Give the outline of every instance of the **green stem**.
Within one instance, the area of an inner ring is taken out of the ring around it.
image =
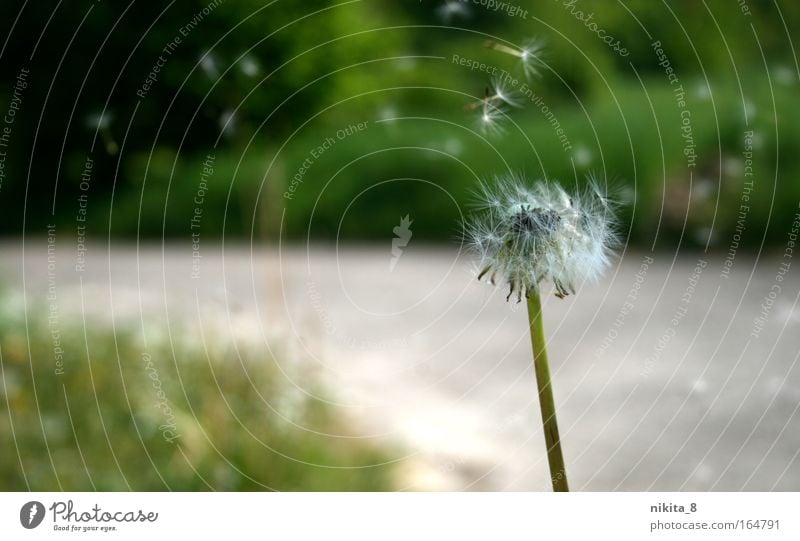
[[[554,492],[568,492],[568,485],[558,429],[547,354],[545,340],[541,302],[539,292],[532,288],[529,293],[527,303],[535,373],[537,382],[544,433],[552,484]]]

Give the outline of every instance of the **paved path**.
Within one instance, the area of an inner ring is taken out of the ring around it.
[[[199,329],[218,338],[268,345],[290,374],[309,373],[325,381],[335,408],[350,418],[362,437],[398,445],[405,489],[542,490],[549,488],[524,307],[504,302],[505,293],[473,280],[469,260],[451,247],[409,245],[391,271],[390,247],[295,246],[288,249],[231,247],[203,244],[197,259],[185,244],[149,245],[138,251],[134,245],[89,245],[85,270],[75,272],[76,253],[56,245],[56,283],[61,314],[80,313],[82,301],[88,318],[129,327],[144,324],[149,332],[199,336]],[[650,264],[643,253],[626,254],[607,280],[563,301],[548,295],[545,315],[564,450],[573,490],[800,490],[800,312],[797,303],[800,284],[795,270],[776,283],[779,254],[762,258],[756,267],[753,256],[737,255],[729,277],[722,277],[723,256],[656,254]],[[27,243],[24,272],[30,314],[42,311],[47,282],[47,243]],[[8,302],[21,303],[23,264],[20,244],[7,241],[0,246],[0,284],[17,293]],[[766,310],[761,307],[771,290],[776,293]]]

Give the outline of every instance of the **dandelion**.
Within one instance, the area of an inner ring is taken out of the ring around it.
[[[521,47],[504,44],[491,39],[484,42],[485,47],[517,58],[526,77],[530,79],[539,75],[540,70],[543,65],[542,59],[542,55],[544,48],[544,41],[533,38],[525,41]]]
[[[490,86],[486,87],[484,98],[466,105],[464,110],[471,111],[478,111],[480,116],[478,123],[481,130],[486,133],[497,133],[502,132],[502,127],[499,123],[507,116],[506,113],[507,106],[521,107],[519,96],[514,92],[509,90],[501,78],[497,78],[492,81]]]
[[[481,184],[479,213],[464,226],[468,243],[479,256],[478,279],[488,278],[493,285],[502,280],[509,288],[507,300],[516,294],[517,303],[526,296],[535,369],[552,483],[554,491],[567,491],[568,487],[557,424],[545,342],[541,309],[540,286],[543,281],[553,281],[556,296],[562,298],[575,291],[581,283],[599,278],[610,265],[613,248],[616,244],[614,206],[604,194],[596,181],[590,179],[588,189],[571,196],[556,182],[540,182],[530,187],[518,175],[495,179],[495,186]]]

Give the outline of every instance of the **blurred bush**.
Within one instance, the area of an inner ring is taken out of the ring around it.
[[[449,110],[431,118],[407,115],[398,107],[395,120],[380,123],[380,110],[364,111],[352,121],[368,121],[368,128],[339,140],[335,127],[314,125],[299,132],[279,148],[260,140],[245,151],[221,151],[216,154],[216,168],[204,203],[203,232],[208,235],[281,237],[291,239],[387,240],[403,215],[410,214],[415,239],[458,240],[460,215],[468,210],[478,180],[511,171],[524,171],[529,177],[555,179],[572,188],[582,185],[589,174],[609,183],[622,204],[622,222],[631,228],[623,232],[631,241],[651,245],[658,238],[660,248],[681,243],[705,247],[713,223],[711,246],[725,247],[734,230],[744,187],[745,131],[754,130],[755,187],[750,195],[748,225],[741,244],[760,245],[765,231],[787,231],[800,196],[800,184],[784,180],[800,176],[800,161],[788,158],[793,141],[800,140],[800,113],[792,105],[798,88],[788,85],[751,84],[748,99],[750,126],[745,124],[741,98],[734,83],[691,78],[683,82],[692,107],[693,136],[698,156],[695,168],[688,169],[680,129],[680,113],[670,88],[654,77],[644,81],[646,94],[639,83],[616,84],[613,93],[595,97],[579,109],[547,99],[570,143],[566,151],[547,118],[534,106],[512,111],[504,137],[483,137],[461,107],[469,97],[454,96]],[[204,155],[179,155],[163,150],[152,155],[140,155],[128,163],[127,176],[146,180],[146,196],[120,202],[114,209],[114,232],[127,235],[187,234]],[[313,159],[313,152],[330,136],[336,141],[331,149]],[[138,221],[140,204],[142,216],[163,216],[164,221]],[[772,107],[781,111],[780,123],[773,122]],[[101,222],[109,210],[103,208],[95,218]],[[285,197],[297,175],[294,190]]]
[[[800,169],[798,153],[785,151],[796,143],[798,74],[790,40],[800,21],[800,3],[744,3],[721,0],[661,3],[636,0],[613,6],[602,0],[519,2],[527,16],[512,17],[467,1],[395,2],[376,0],[335,4],[324,0],[270,4],[255,0],[219,3],[183,39],[144,98],[136,94],[164,48],[211,0],[189,0],[157,10],[146,4],[88,3],[85,10],[50,3],[34,11],[17,1],[0,4],[0,26],[11,33],[0,62],[0,103],[8,102],[13,81],[22,66],[32,69],[22,108],[26,120],[16,124],[0,201],[1,233],[20,233],[24,219],[30,233],[53,221],[73,229],[78,183],[87,154],[96,160],[90,193],[91,235],[185,236],[203,158],[215,153],[218,171],[204,203],[204,236],[274,234],[280,227],[291,238],[316,237],[383,238],[400,216],[416,211],[415,236],[440,240],[457,234],[457,206],[466,204],[475,179],[510,167],[575,183],[590,168],[620,179],[637,197],[631,239],[649,244],[656,228],[665,242],[705,242],[702,238],[715,213],[714,229],[720,239],[733,227],[724,214],[735,214],[742,146],[742,109],[752,104],[759,145],[756,203],[749,215],[749,230],[782,225],[782,214],[799,193],[792,179]],[[454,54],[514,71],[514,59],[482,47],[487,37],[519,44],[533,35],[547,40],[546,67],[533,85],[570,135],[574,150],[564,154],[545,118],[530,104],[511,115],[522,129],[488,142],[435,118],[473,127],[462,105],[483,94],[489,76],[451,63]],[[659,41],[689,94],[700,164],[690,190],[688,173],[682,171],[678,110],[651,43]],[[317,160],[290,206],[279,196],[314,147],[342,127],[358,121],[374,122],[366,133],[337,142],[336,149]],[[575,13],[593,14],[593,22],[626,46],[628,56],[617,55]],[[463,162],[410,147],[438,146]],[[375,120],[396,116],[416,118],[380,126]],[[464,9],[443,19],[442,6],[457,4]],[[325,182],[343,168],[314,207]],[[682,235],[683,221],[699,234]],[[48,30],[37,43],[25,37],[39,35],[46,24]],[[766,242],[780,242],[768,230]],[[410,176],[424,181],[393,181]]]

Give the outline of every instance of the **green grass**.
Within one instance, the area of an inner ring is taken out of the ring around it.
[[[143,344],[133,333],[91,329],[85,337],[82,327],[64,323],[60,345],[63,352],[63,373],[58,373],[52,338],[44,321],[28,323],[7,314],[0,317],[0,352],[2,356],[2,384],[0,388],[0,490],[139,490],[310,490],[391,490],[393,474],[388,451],[362,439],[352,438],[346,420],[336,416],[325,403],[309,397],[290,385],[266,352],[242,352],[242,361],[233,348],[211,340],[208,358],[202,345],[190,342],[188,336],[178,340],[174,356],[168,342]],[[323,394],[317,385],[298,375],[306,390],[316,395]]]

